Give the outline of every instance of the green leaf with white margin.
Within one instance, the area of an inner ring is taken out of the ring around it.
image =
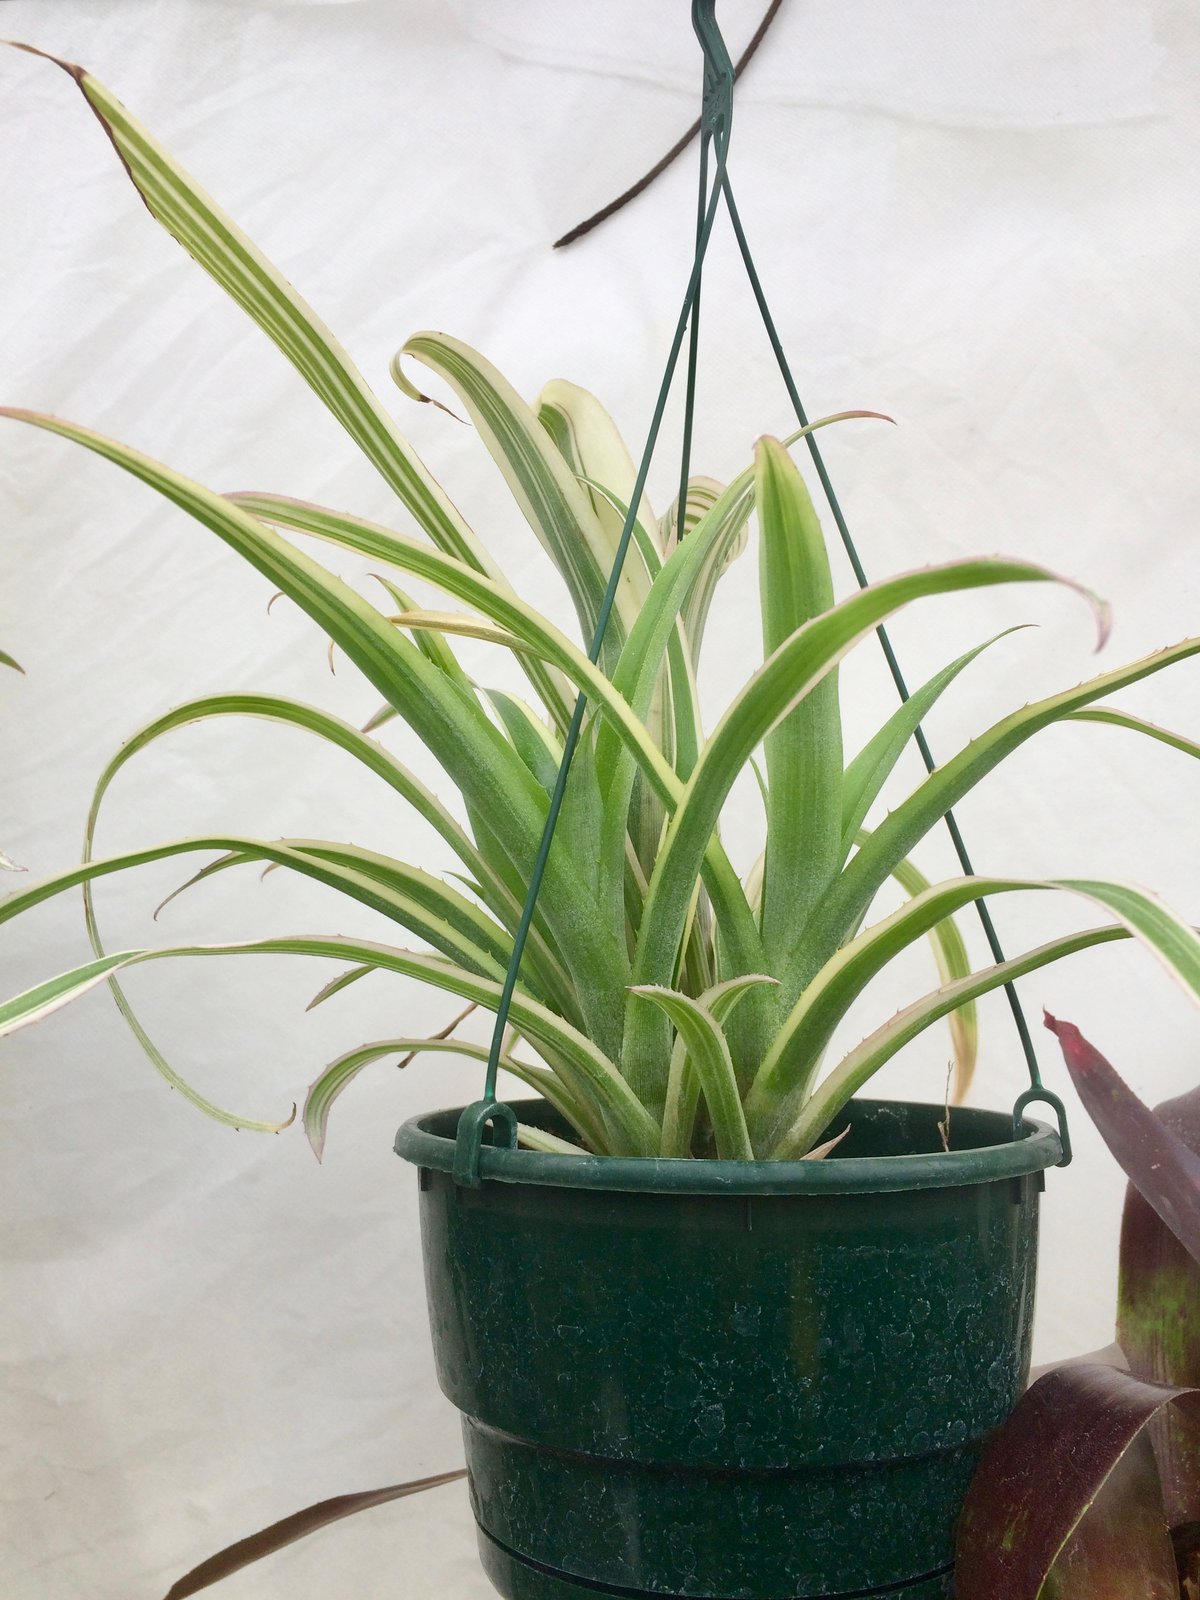
[[[579,1144],[561,1138],[539,1127],[518,1122],[517,1127],[518,1144],[522,1147],[542,1153],[548,1154],[582,1156],[589,1152]]]
[[[750,467],[723,492],[711,510],[701,517],[656,573],[647,602],[640,611],[614,675],[613,687],[632,705],[637,716],[646,719],[659,683],[664,652],[675,652],[681,618],[697,585],[708,571],[713,583],[724,568],[729,549],[740,539],[754,502],[754,470]],[[633,788],[633,775],[612,728],[602,727],[598,736],[597,761],[599,780],[612,830],[624,822]],[[677,686],[692,685],[685,654],[683,662],[671,653],[670,690],[676,698],[676,723],[685,725],[682,736],[677,735],[676,759],[682,776],[691,776],[691,752],[702,740],[693,684],[686,700],[679,698]],[[764,963],[752,952],[747,934],[739,933],[736,942],[744,948],[741,955],[731,946],[731,959],[746,972]],[[846,418],[878,415],[851,411],[816,420],[788,438],[789,445],[809,433]],[[606,871],[611,871],[615,850],[611,830],[604,848]],[[716,907],[723,935],[728,937],[732,920]],[[752,938],[762,947],[756,926]],[[685,727],[689,721],[694,733],[689,737]]]
[[[917,894],[911,902],[846,944],[818,975],[789,1016],[764,1062],[748,1101],[748,1114],[757,1133],[764,1114],[775,1124],[790,1121],[807,1094],[816,1060],[841,1017],[866,986],[903,948],[969,902],[995,894],[1019,891],[1064,891],[1081,895],[1116,913],[1133,934],[1154,951],[1177,979],[1193,988],[1200,1000],[1200,942],[1190,928],[1146,891],[1108,881],[1067,879],[1037,880],[975,877],[953,879]]]
[[[595,783],[593,741],[585,738],[576,749],[556,833],[584,871],[590,891],[600,893],[599,859],[595,844],[601,828],[598,792]],[[499,714],[502,725],[525,762],[548,794],[553,790],[561,757],[561,744],[532,710],[519,700],[485,691]],[[537,649],[516,635],[484,619],[453,612],[409,610],[389,619],[412,632],[419,640],[449,633],[499,645],[517,654]],[[546,751],[558,751],[552,770],[547,771],[543,757]]]
[[[995,723],[950,760],[942,764],[888,815],[849,863],[807,929],[789,989],[790,1005],[817,969],[854,933],[883,881],[934,825],[1010,753],[1038,732],[1086,708],[1103,697],[1200,653],[1200,638],[1190,638],[1076,686],[1030,704]]]
[[[454,890],[425,873],[352,846],[339,847],[312,840],[242,841],[240,849],[202,869],[184,888],[232,865],[266,858],[314,877],[389,916],[478,971],[504,972],[511,952],[511,934],[521,911],[457,824],[418,780],[375,743],[365,739],[347,724],[314,709],[274,697],[217,696],[184,705],[140,730],[125,744],[101,774],[88,817],[83,863],[90,865],[99,809],[110,782],[125,762],[163,732],[210,715],[245,714],[282,720],[314,731],[353,754],[411,800],[491,886],[487,892],[477,885],[480,898],[495,900],[502,919],[500,928]],[[550,998],[569,1021],[581,1020],[570,979],[538,931],[534,929],[526,945],[522,975],[533,993]],[[164,1076],[174,1080],[174,1071],[139,1021],[115,978],[109,982],[118,1009],[149,1059]],[[83,878],[86,925],[95,955],[103,955],[89,874]],[[333,873],[315,868],[308,856],[334,863]],[[370,886],[382,882],[390,893],[382,899]],[[351,979],[347,976],[327,988],[333,993]],[[212,848],[225,848],[220,840],[210,842]],[[337,867],[352,869],[339,875]]]
[[[130,963],[130,952],[103,956],[44,982],[0,1005],[0,1038],[46,1018]],[[194,1106],[218,1122],[245,1131],[278,1133],[295,1121],[296,1107],[294,1103],[289,1116],[279,1121],[264,1121],[235,1114],[208,1100],[164,1063],[163,1075],[169,1084]]]
[[[603,798],[602,836],[599,850],[601,903],[609,904],[625,871],[627,846],[632,843],[643,875],[651,868],[665,822],[664,809],[627,750],[622,753],[612,730],[601,724],[597,733],[597,769],[599,781],[600,748],[609,747],[604,763],[611,777],[600,785]],[[644,709],[637,710],[649,736],[680,777],[686,778],[695,764],[703,737],[696,684],[681,624],[678,618],[666,644],[666,663],[650,681]],[[633,523],[633,538],[647,571],[657,578],[663,559],[639,517]],[[629,509],[612,490],[593,479],[583,479],[584,484],[624,521]]]
[[[859,591],[801,628],[777,648],[739,693],[709,740],[672,819],[649,886],[633,971],[634,983],[669,983],[673,976],[699,858],[714,829],[731,786],[759,743],[856,644],[899,608],[922,597],[1014,582],[1057,582],[1078,589],[1076,584],[1038,565],[1005,557],[968,559],[902,574]],[[625,1071],[642,1099],[652,1105],[663,1081],[661,1039],[630,1010],[622,1054]],[[816,969],[805,973],[797,985],[791,962],[780,1002],[789,1010]],[[855,870],[852,862],[839,883]],[[1094,597],[1079,589],[1095,605]]]
[[[950,1016],[949,1023],[954,1053],[955,1082],[951,1098],[956,1104],[964,1097],[974,1072],[977,1057],[978,1029],[976,1009],[972,1001]],[[938,971],[944,983],[970,974],[971,961],[954,917],[949,915],[928,932]],[[892,876],[911,898],[933,887],[909,860],[899,863]],[[761,852],[746,879],[748,898],[755,905],[763,861]],[[787,1023],[773,1041],[772,1048],[781,1047]],[[859,841],[869,836],[864,830],[860,830]]]
[[[459,664],[458,657],[440,634],[429,629],[418,629],[413,635],[413,642],[424,657],[466,690],[470,692],[470,679]],[[415,600],[389,578],[373,573],[374,579],[380,583],[401,611],[417,611],[418,607]],[[363,733],[373,733],[401,713],[385,702],[362,726]],[[393,616],[389,620],[394,626],[401,620]]]
[[[220,945],[187,945],[119,952],[92,961],[45,982],[0,1005],[0,1037],[41,1019],[118,971],[148,962],[181,956],[268,955],[282,954],[334,959],[414,978],[493,1010],[498,1006],[502,984],[476,975],[442,957],[343,936],[304,935]],[[614,1154],[654,1155],[658,1148],[660,1129],[633,1094],[615,1066],[594,1043],[551,1010],[517,991],[510,1006],[513,1024],[539,1052],[553,1053],[554,1069],[571,1094],[589,1099],[603,1116]],[[214,1108],[208,1108],[218,1119],[243,1127],[252,1126]]]
[[[600,896],[597,850],[603,820],[595,781],[593,725],[586,722],[569,773],[555,836],[581,865],[593,894]],[[525,702],[501,691],[484,691],[522,759],[548,794],[554,789],[561,765],[562,745],[556,736]],[[619,901],[600,914],[609,914],[617,924],[621,909]]]
[[[637,470],[613,421],[593,396],[574,385],[556,381],[546,386],[539,401],[539,419],[587,494],[610,544],[602,560],[605,572],[611,572],[629,514],[628,502],[636,486]],[[606,838],[599,851],[601,898],[607,908],[616,902],[623,870],[626,832],[644,871],[648,871],[664,824],[663,806],[642,777],[632,778],[625,807],[606,807]],[[643,493],[636,515],[622,573],[622,591],[628,589],[630,621],[644,603],[663,558],[649,531],[658,529],[652,508]],[[640,715],[652,740],[677,770],[681,770],[676,745],[676,726],[683,712],[683,759],[694,758],[695,733],[683,707],[675,707],[670,667],[659,673],[651,700]],[[690,687],[685,677],[682,692]]]
[[[403,713],[405,720],[457,784],[469,806],[487,812],[490,827],[516,872],[529,873],[541,839],[546,798],[477,702],[428,662],[418,649],[351,588],[238,505],[118,442],[50,416],[1,408],[1,413],[78,441],[144,481],[212,531],[307,612],[346,653],[363,674]],[[570,968],[588,1025],[603,1045],[614,1028],[613,996],[623,985],[628,973],[624,941],[586,914],[587,891],[574,864],[562,852],[552,854],[543,885],[542,911]]]
[[[421,629],[413,631],[414,642],[431,663],[436,666],[465,689],[470,689],[470,680],[442,633],[435,630]],[[409,594],[384,575],[375,574],[376,581],[381,585],[397,607],[400,614],[391,616],[389,620],[396,626],[407,626],[403,619],[405,614],[423,610]]]
[[[83,68],[25,44],[14,46],[57,64],[74,79],[104,129],[148,210],[276,344],[436,544],[493,577],[499,576],[488,555],[402,435],[336,338],[297,292],[195,180],[101,82]]]
[[[505,972],[511,941],[486,914],[458,893],[429,874],[352,846],[305,840],[270,841],[224,834],[191,837],[82,863],[34,883],[0,901],[0,924],[70,888],[150,863],[196,853],[223,852],[190,881],[198,882],[230,867],[255,861],[269,861],[290,868],[397,922],[473,972],[499,977]]]
[[[469,567],[415,539],[348,514],[282,496],[239,493],[231,501],[263,521],[293,529],[389,563],[433,583],[520,640],[523,649],[554,663],[614,725],[617,740],[627,745],[668,807],[676,800],[680,786],[627,699],[570,639],[532,608]],[[466,627],[470,619],[454,623]]]
[[[730,548],[740,537],[754,504],[754,468],[742,472],[664,561],[652,584],[650,596],[641,608],[613,677],[613,687],[643,719],[661,670],[662,659],[689,598],[709,561],[723,561]],[[606,791],[618,752],[615,739],[604,739],[599,757],[601,785]],[[817,420],[784,441],[789,445],[809,433],[847,418],[875,413],[841,413]]]
[[[485,619],[462,613],[413,608],[391,616],[388,620],[418,636],[440,637],[448,634],[500,645],[516,653],[533,652],[534,647],[518,636]]]
[[[817,1141],[822,1130],[852,1098],[860,1087],[909,1041],[968,1000],[974,1000],[1038,968],[1100,944],[1130,937],[1126,928],[1115,926],[1059,938],[1002,964],[984,968],[952,984],[943,986],[904,1008],[847,1054],[807,1101],[798,1121],[764,1152],[767,1159],[798,1159]],[[817,1127],[818,1117],[826,1119]]]
[[[1021,624],[1004,630],[982,644],[964,653],[932,677],[901,704],[846,768],[843,785],[842,861],[846,858],[869,811],[904,749],[927,713],[958,675],[982,653],[1004,638],[1031,625]]]
[[[956,1104],[964,1097],[973,1075],[977,1057],[978,1029],[976,1009],[972,1002],[950,1016],[950,1029],[955,1057],[955,1082],[950,1099]],[[971,960],[954,917],[950,916],[930,930],[928,934],[938,971],[945,983],[964,976],[971,972]],[[932,886],[911,861],[906,860],[898,864],[892,875],[910,897],[914,897]],[[764,856],[760,853],[746,879],[747,893],[752,905],[756,903]],[[757,764],[752,762],[761,787],[766,791]],[[870,835],[864,830],[859,830],[859,843]]]
[[[952,925],[953,913],[989,895],[1022,890],[1058,889],[1070,886],[1061,882],[976,876],[955,878],[930,887],[910,863],[904,863],[895,875],[913,896],[907,903],[851,940],[821,969],[789,1012],[763,1059],[747,1099],[747,1113],[757,1148],[763,1148],[796,1118],[811,1089],[823,1053],[836,1027],[870,982],[907,947],[926,934],[932,938]],[[946,974],[947,983],[970,975],[965,950],[961,951],[961,970]],[[945,963],[944,950],[938,967]]]
[[[605,724],[616,728],[619,744],[624,744],[669,812],[675,810],[684,788],[621,692],[567,637],[532,609],[450,557],[378,525],[325,508],[279,496],[237,495],[232,500],[262,518],[374,557],[420,575],[484,613],[556,664],[604,715]],[[745,962],[744,970],[756,969],[755,955],[762,953],[758,933],[739,881],[717,839],[709,839],[705,852],[704,877],[733,960]]]
[[[594,394],[566,380],[552,380],[543,387],[536,406],[538,420],[549,435],[571,472],[585,483],[592,509],[607,540],[607,547],[599,562],[605,574],[611,572],[626,516],[608,497],[587,486],[587,479],[606,486],[627,505],[636,483],[637,469],[613,419]],[[638,605],[645,601],[654,568],[647,568],[644,554],[635,544],[628,553],[624,575]],[[644,493],[637,512],[642,526],[650,530],[657,525],[648,499]]]
[[[1101,706],[1070,713],[1064,720],[1104,723],[1140,733],[1191,756],[1200,758],[1200,743],[1115,708]]]
[[[618,916],[621,876],[606,877],[602,869],[605,858],[602,835],[615,823],[612,807],[603,806],[596,781],[594,717],[576,748],[555,835],[584,873],[590,890],[597,898],[611,922]],[[548,795],[554,788],[561,759],[561,744],[527,706],[512,697],[489,695],[511,740]],[[448,612],[413,611],[401,614],[394,621],[414,631],[439,630],[497,643],[517,653],[531,648],[521,638],[481,619]],[[550,750],[558,753],[551,769],[547,767],[545,757]],[[662,805],[654,798],[658,817],[662,817]]]
[[[1064,938],[950,984],[904,1009],[848,1054],[819,1086],[789,1130],[780,1137],[770,1152],[773,1157],[792,1157],[818,1137],[822,1129],[879,1067],[928,1025],[958,1005],[1077,950],[1120,937],[1133,936],[1149,950],[1191,996],[1200,1003],[1200,936],[1156,897],[1131,885],[1090,879],[1062,879],[1017,883],[1013,887],[1063,889],[1086,897],[1116,913],[1122,924],[1119,928],[1104,928]]]
[[[698,666],[705,627],[718,583],[731,564],[745,549],[749,539],[748,519],[753,501],[752,468],[729,487],[736,492],[739,484],[751,490],[740,519],[735,518],[737,532],[732,542],[712,548],[693,584],[682,608],[683,623],[694,667]],[[689,480],[684,519],[684,541],[729,492],[713,479],[698,477]],[[818,419],[787,436],[784,442],[788,448],[810,433],[838,421],[854,419],[894,420],[885,414],[867,410],[850,410]],[[669,557],[681,542],[678,533],[678,499],[660,522],[660,538],[665,555]]]
[[[727,486],[712,477],[696,476],[688,479],[684,519],[683,537],[687,537],[699,521],[717,503]],[[658,542],[664,556],[668,556],[681,541],[678,525],[679,500],[677,495],[658,523]],[[749,535],[747,526],[726,558],[726,562],[733,560],[745,550]]]
[[[688,645],[693,671],[698,667],[705,626],[718,583],[731,564],[744,552],[749,540],[749,505],[732,542],[713,547],[695,582],[681,611],[681,622]],[[689,478],[684,514],[683,538],[688,539],[701,521],[720,502],[727,488],[711,477]],[[665,556],[669,557],[680,543],[678,495],[660,522],[660,540]]]
[[[974,1002],[968,1002],[949,1015],[948,1022],[953,1053],[953,1080],[949,1095],[950,1104],[961,1104],[970,1088],[977,1062],[978,1048],[978,1014]],[[969,975],[973,966],[955,917],[951,915],[935,925],[929,932],[928,937],[942,983],[947,984]],[[892,875],[912,899],[932,888],[932,883],[908,860],[899,864]]]
[[[521,904],[494,871],[465,830],[427,786],[377,742],[368,738],[343,720],[314,707],[282,697],[252,694],[210,695],[186,702],[142,727],[129,737],[102,771],[95,788],[85,830],[84,861],[91,860],[100,809],[112,781],[129,760],[159,738],[176,729],[216,717],[245,716],[297,727],[346,752],[404,798],[450,847],[472,876],[479,897],[510,935],[520,920]],[[571,982],[536,925],[529,937],[526,954],[547,992],[569,994]],[[84,884],[85,913],[95,954],[103,954],[96,927],[90,885]],[[114,981],[113,991],[121,1005],[119,989]]]
[[[372,974],[376,969],[370,966],[357,966],[348,969],[322,986],[308,1003],[305,1009],[311,1011],[354,983]]]
[[[724,1159],[753,1160],[753,1155],[728,1042],[719,1022],[701,1002],[678,991],[659,986],[639,985],[631,989],[632,995],[650,1001],[663,1012],[683,1038],[693,1070],[698,1080],[709,1110],[718,1157]]]
[[[813,905],[821,898],[841,863],[842,785],[842,736],[836,669],[831,669],[766,735],[764,745],[767,773],[767,824],[760,922],[769,967],[778,971],[796,943]],[[782,444],[766,437],[755,448],[755,485],[760,537],[760,592],[764,657],[769,659],[798,629],[834,607],[833,582],[820,523],[803,479]]]
[[[691,1154],[691,1146],[700,1090],[700,1080],[692,1067],[686,1038],[680,1031],[673,1046],[660,1153],[665,1158],[685,1158]],[[699,1004],[708,1011],[718,1024],[724,1024],[744,996],[757,985],[775,985],[777,980],[767,975],[755,974],[728,980],[710,987],[698,996]]]
[[[506,970],[512,947],[511,937],[478,906],[436,876],[407,863],[352,844],[308,838],[287,838],[269,842],[245,840],[242,847],[205,866],[184,888],[205,880],[230,867],[267,859],[337,889],[392,918],[443,953],[475,970],[500,974]],[[544,992],[531,963],[522,962],[521,981],[532,994],[549,1001],[578,1024],[565,972],[558,971],[565,993]],[[371,885],[383,890],[382,897],[372,891]]]
[[[749,541],[749,506],[744,517],[734,519],[735,532],[732,539],[710,547],[707,560],[702,564],[681,609],[681,621],[693,670],[698,670],[706,625],[719,582],[733,563],[745,550]],[[690,538],[696,527],[720,502],[725,489],[714,479],[696,479],[689,482],[687,503],[685,509],[685,539]],[[668,559],[679,543],[674,516],[667,525],[664,541],[664,549]]]
[[[399,1037],[375,1041],[343,1054],[327,1066],[309,1088],[304,1103],[303,1120],[306,1136],[319,1162],[323,1156],[330,1114],[334,1101],[367,1066],[388,1055],[413,1055],[442,1052],[486,1063],[490,1055],[487,1048],[451,1038]],[[587,1103],[567,1094],[552,1073],[505,1054],[500,1057],[500,1067],[536,1090],[587,1138],[599,1142],[597,1153],[606,1153],[604,1126]]]
[[[450,500],[405,439],[334,335],[289,283],[194,179],[117,100],[110,90],[85,69],[30,46],[17,44],[18,48],[57,64],[74,79],[111,141],[148,210],[276,344],[400,499],[430,539],[439,547],[502,584],[506,580]],[[570,710],[563,711],[561,689],[539,661],[522,662],[552,716],[565,722]]]
[[[408,378],[402,365],[406,355],[420,361],[448,382],[463,401],[486,447],[499,467],[530,526],[561,573],[576,609],[585,642],[590,645],[609,578],[613,554],[612,544],[586,495],[532,410],[491,364],[466,344],[439,332],[421,332],[410,337],[392,361],[392,375],[403,392],[416,400],[428,399]],[[601,666],[610,673],[639,605],[635,580],[623,573],[600,655]]]

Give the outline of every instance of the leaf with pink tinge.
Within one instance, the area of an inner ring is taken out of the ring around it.
[[[1154,1475],[1147,1473],[1144,1452],[1113,1478],[1114,1473],[1153,1416],[1172,1403],[1200,1417],[1200,1391],[1147,1383],[1101,1362],[1084,1362],[1051,1371],[1029,1390],[987,1448],[970,1488],[959,1525],[955,1585],[956,1600],[1036,1600],[1060,1556],[1063,1562],[1046,1593],[1060,1600],[1159,1600],[1160,1595],[1175,1600],[1175,1590],[1162,1587],[1166,1522]],[[1085,1516],[1101,1496],[1111,1515],[1118,1504],[1123,1538],[1107,1539],[1101,1529],[1082,1528]],[[1089,1588],[1067,1587],[1072,1559],[1088,1576]]]
[[[1058,1037],[1071,1078],[1082,1101],[1121,1167],[1191,1256],[1200,1262],[1200,1157],[1128,1088],[1106,1059],[1082,1035],[1075,1026],[1044,1013],[1045,1025]]]

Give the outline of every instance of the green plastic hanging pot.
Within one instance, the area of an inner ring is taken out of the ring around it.
[[[1039,1189],[1063,1149],[1052,1129],[1025,1119],[1015,1141],[1010,1116],[970,1109],[952,1112],[952,1151],[941,1149],[942,1107],[857,1100],[845,1115],[852,1131],[823,1162],[654,1161],[544,1154],[485,1145],[476,1188],[453,1179],[458,1109],[417,1117],[399,1130],[396,1152],[417,1166],[429,1311],[440,1386],[462,1413],[471,1494],[485,1570],[508,1600],[586,1600],[647,1595],[729,1600],[804,1600],[824,1597],[928,1600],[952,1594],[953,1527],[986,1434],[1005,1418],[1026,1383],[1033,1309]],[[516,1106],[521,1120],[562,1131],[549,1107],[536,1101]]]

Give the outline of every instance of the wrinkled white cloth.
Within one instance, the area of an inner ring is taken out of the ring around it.
[[[1115,604],[1113,642],[1095,659],[1087,610],[1068,590],[1026,587],[929,603],[898,619],[893,633],[912,682],[1011,622],[1038,621],[977,663],[930,720],[934,749],[948,754],[1014,705],[1198,630],[1200,21],[1176,0],[1099,0],[956,7],[928,0],[790,0],[739,89],[730,170],[768,292],[811,413],[865,405],[900,425],[854,423],[827,435],[827,456],[869,570],[878,575],[971,553],[1020,552],[1090,584]],[[7,1600],[150,1600],[212,1549],[317,1498],[450,1468],[461,1458],[456,1419],[435,1388],[423,1302],[413,1176],[390,1153],[402,1117],[474,1097],[477,1070],[447,1059],[366,1073],[337,1106],[321,1168],[296,1129],[265,1139],[207,1123],[160,1083],[102,990],[1,1047],[0,1582]],[[394,395],[386,362],[416,328],[441,326],[483,349],[527,396],[558,375],[596,389],[636,446],[644,432],[689,263],[695,180],[691,155],[588,241],[554,255],[550,241],[642,173],[694,116],[700,68],[685,5],[299,0],[8,0],[2,31],[87,65],[164,139],[323,312],[518,587],[566,620],[562,595],[472,432]],[[259,486],[393,518],[391,497],[281,357],[148,217],[72,83],[46,61],[0,52],[0,399],[61,413],[126,439],[220,489]],[[93,781],[120,741],[171,704],[209,691],[262,689],[312,700],[362,722],[375,698],[343,662],[332,678],[316,631],[211,537],[116,470],[56,439],[0,423],[1,643],[28,671],[0,676],[0,848],[39,876],[76,861]],[[1078,725],[1042,733],[960,807],[979,869],[1028,876],[1113,876],[1151,885],[1200,921],[1199,766],[1115,729]],[[454,1008],[416,985],[374,978],[305,1017],[326,967],[259,960],[159,963],[130,976],[139,1012],[174,1064],[207,1093],[251,1116],[282,1115],[326,1061],[362,1039],[438,1028]],[[209,724],[162,740],[120,774],[100,820],[103,853],[193,833],[348,837],[442,868],[437,841],[353,769],[291,730]],[[229,1582],[226,1595],[483,1598],[464,1492],[454,1487],[344,1523]],[[1196,1083],[1196,1013],[1147,956],[1113,944],[1025,981],[1025,999],[1079,1023],[1149,1101]],[[1036,1357],[1075,1353],[1111,1339],[1122,1177],[1078,1109],[1074,1168],[1048,1176]],[[101,885],[97,901],[110,948],[292,931],[379,931],[311,886],[232,872],[150,917],[190,868],[171,861]],[[790,420],[727,230],[718,227],[705,284],[696,467],[727,478],[744,465],[754,438]],[[88,955],[76,894],[0,930],[5,997]],[[711,626],[702,686],[711,724],[755,653],[754,555],[735,569]],[[1005,896],[995,916],[1012,950],[1102,919],[1064,896]],[[1024,1073],[1002,1000],[986,1001],[975,1103],[1008,1106]],[[1122,695],[1120,704],[1196,737],[1199,669],[1188,664]],[[866,648],[843,669],[849,745],[861,744],[892,705],[881,666]],[[846,1043],[934,981],[927,951],[915,951],[854,1011]],[[932,1032],[887,1070],[881,1092],[939,1098],[948,1046]],[[738,863],[752,860],[757,801],[749,784],[726,832]],[[754,28],[763,0],[729,0],[720,10],[735,55]],[[463,653],[486,682],[517,682],[482,644]],[[657,504],[669,501],[674,467],[666,448],[651,481]],[[919,856],[930,874],[954,871],[938,835]],[[399,733],[393,746],[434,784],[434,766]],[[1041,1051],[1048,1082],[1066,1079],[1050,1044]]]

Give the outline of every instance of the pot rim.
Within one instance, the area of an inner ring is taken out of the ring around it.
[[[484,1144],[480,1153],[479,1176],[483,1181],[590,1190],[680,1194],[737,1195],[877,1193],[962,1187],[1028,1176],[1059,1164],[1063,1150],[1058,1132],[1045,1123],[1022,1116],[1023,1138],[1012,1139],[1012,1114],[971,1108],[955,1108],[958,1118],[993,1136],[967,1149],[892,1156],[838,1157],[822,1160],[741,1161],[699,1158],[620,1157],[554,1154]],[[400,1157],[418,1167],[453,1174],[456,1148],[455,1138],[432,1130],[435,1121],[455,1127],[464,1107],[418,1114],[401,1125],[393,1147]],[[903,1106],[941,1116],[945,1108],[924,1102],[856,1100],[850,1104],[865,1112],[876,1107]],[[539,1099],[515,1099],[508,1103],[518,1115],[547,1104]]]

